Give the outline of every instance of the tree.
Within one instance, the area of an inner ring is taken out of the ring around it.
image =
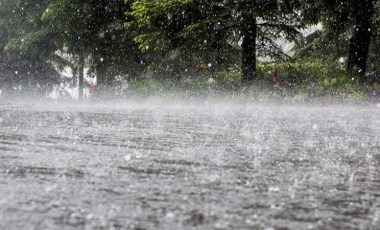
[[[345,55],[347,61],[347,72],[359,77],[359,83],[364,81],[367,70],[367,66],[371,43],[374,33],[376,30],[374,21],[376,14],[376,10],[375,6],[376,0],[352,0],[346,1],[334,0],[330,1],[324,0],[317,0],[306,3],[304,10],[305,20],[311,24],[321,22],[323,26],[323,31],[318,31],[305,40],[304,38],[299,44],[298,49],[304,55],[306,50],[309,54],[317,54],[335,59]],[[304,46],[300,43],[305,42],[309,45]],[[309,49],[314,47],[314,49]]]
[[[351,39],[349,45],[349,54],[347,64],[347,70],[353,73],[357,72],[359,75],[359,82],[364,82],[367,68],[367,64],[369,49],[371,41],[372,36],[373,26],[374,6],[375,0],[357,0],[353,2],[353,7],[352,14],[354,18],[354,27]]]
[[[208,3],[198,0],[172,0],[168,1],[150,0],[135,0],[132,5],[132,12],[128,13],[135,19],[127,26],[135,26],[142,31],[135,39],[142,49],[151,48],[160,51],[165,51],[187,47],[194,51],[205,49],[210,50],[220,50],[235,47],[239,44],[241,51],[241,63],[242,81],[247,84],[255,79],[257,53],[279,56],[283,55],[274,40],[283,36],[292,39],[299,32],[295,29],[302,27],[295,9],[300,6],[298,1],[261,1],[245,0],[235,1],[219,0]],[[219,59],[224,60],[223,52],[215,52],[218,57],[223,56]]]
[[[46,58],[52,50],[53,43],[51,43],[42,27],[40,18],[49,2],[48,0],[17,0],[13,1],[5,0],[0,0],[0,77],[2,81],[2,86],[7,90],[14,88],[22,89],[24,91],[32,89],[32,87],[39,88],[38,90],[48,90],[52,84],[58,82],[60,77],[58,73],[53,70],[46,62]]]
[[[70,54],[74,57],[74,64],[75,72],[79,73],[79,92],[82,92],[83,84],[83,73],[86,61],[90,67],[90,71],[96,73],[98,85],[108,85],[112,83],[112,76],[120,74],[134,74],[140,70],[140,62],[139,51],[132,40],[130,32],[126,30],[124,26],[125,18],[124,12],[128,10],[128,5],[122,0],[113,0],[109,1],[103,0],[52,0],[42,18],[43,22],[50,33],[51,38],[62,52]]]
[[[0,0],[0,59],[0,63],[4,62],[5,53],[24,57],[33,62],[37,61],[45,64],[50,63],[61,68],[69,66],[73,69],[74,78],[78,75],[79,94],[82,94],[84,84],[83,77],[84,67],[89,68],[89,72],[96,74],[99,85],[108,85],[112,83],[112,78],[118,75],[127,76],[131,78],[140,74],[145,65],[141,64],[145,58],[140,52],[132,38],[134,33],[127,31],[124,25],[126,19],[124,13],[131,7],[122,0],[32,0]],[[19,57],[11,60],[21,60]]]

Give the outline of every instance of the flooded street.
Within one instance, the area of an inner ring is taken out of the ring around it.
[[[140,105],[136,103],[109,105],[105,104],[81,105],[59,104],[33,104],[29,106],[4,102],[0,107],[0,229],[250,229],[378,229],[380,224],[380,109],[377,105],[349,106],[270,106],[250,104],[238,105],[223,103]]]

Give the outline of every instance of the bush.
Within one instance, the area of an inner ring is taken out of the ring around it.
[[[342,77],[347,80],[350,79],[347,75],[343,67],[340,63],[336,62],[323,62],[316,60],[301,60],[303,61],[290,62],[268,63],[263,63],[258,65],[258,76],[260,79],[264,79],[271,82],[271,75],[275,70],[281,78],[285,80],[291,85],[313,86],[328,79],[338,77]]]
[[[236,90],[240,88],[241,86],[241,74],[240,70],[236,65],[234,68],[230,68],[226,70],[222,71],[219,71],[219,72],[215,74],[215,80],[220,87],[225,90]]]
[[[358,101],[364,99],[367,94],[364,89],[359,86],[357,80],[348,75],[341,64],[337,62],[324,62],[316,60],[301,60],[303,61],[291,62],[262,63],[257,66],[257,79],[250,85],[243,85],[241,82],[241,74],[238,66],[217,72],[205,71],[201,72],[189,73],[178,78],[166,77],[168,78],[151,76],[135,81],[130,84],[129,90],[136,95],[149,97],[154,96],[173,96],[197,98],[209,95],[222,95],[233,98],[249,98],[263,101],[274,100],[294,102],[302,102],[319,98],[326,98],[330,100],[349,101]],[[272,76],[275,71],[277,71],[279,78],[287,84],[272,81]],[[370,92],[378,91],[370,89]]]

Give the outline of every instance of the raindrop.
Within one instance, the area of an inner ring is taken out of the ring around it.
[[[88,220],[94,219],[95,215],[92,213],[91,213],[87,215],[86,218]]]
[[[138,159],[142,158],[142,154],[138,152],[135,153],[135,158]]]
[[[173,219],[175,216],[175,214],[171,212],[168,212],[165,217],[168,219]]]
[[[268,191],[269,189],[269,192],[278,192],[281,190],[277,187],[269,187]]]
[[[132,157],[130,157],[132,156],[128,154],[124,156],[124,160],[126,161],[130,161]]]

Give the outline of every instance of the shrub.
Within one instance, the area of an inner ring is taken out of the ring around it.
[[[276,70],[279,76],[279,77],[287,81],[291,85],[313,86],[318,83],[327,79],[338,77],[342,77],[347,80],[349,79],[344,69],[340,63],[336,62],[323,62],[316,60],[301,60],[303,61],[289,62],[263,63],[258,65],[258,77],[262,79],[266,79],[267,81],[271,81],[271,74]]]
[[[356,101],[364,99],[367,94],[358,84],[357,80],[348,75],[341,64],[337,62],[324,62],[316,60],[301,60],[303,61],[289,62],[262,63],[257,66],[257,79],[250,85],[245,85],[241,83],[241,75],[239,67],[237,66],[216,72],[208,71],[189,73],[179,78],[167,77],[155,77],[151,76],[131,82],[129,89],[133,94],[141,96],[175,96],[196,98],[211,95],[224,95],[233,98],[242,98],[262,100],[266,101],[271,100],[275,100],[295,102],[302,102],[321,97],[334,100],[345,101]],[[272,76],[275,71],[278,73],[279,78],[288,84],[283,84],[273,81]],[[372,89],[366,91],[378,92]]]

